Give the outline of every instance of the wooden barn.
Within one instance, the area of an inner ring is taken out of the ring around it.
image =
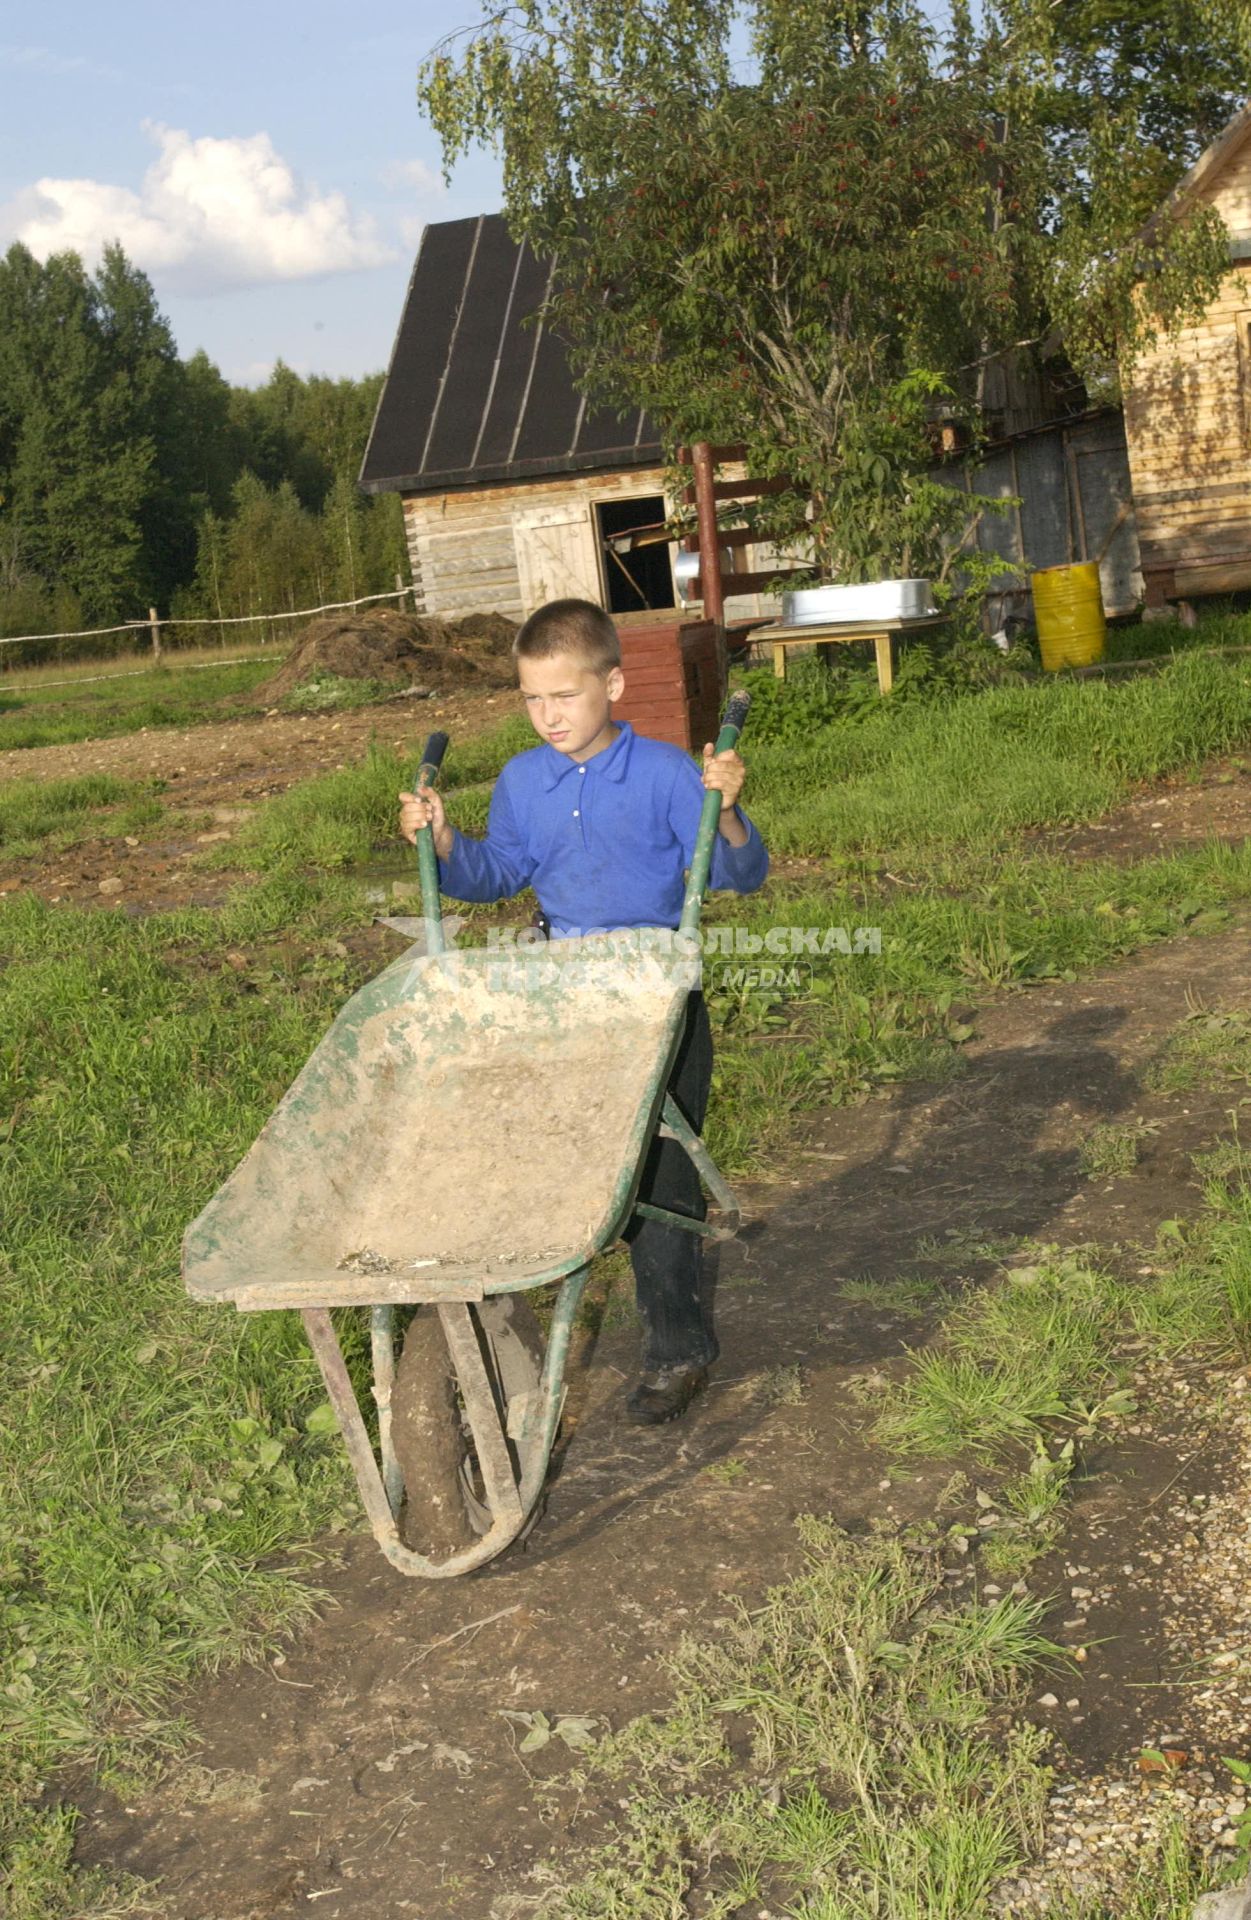
[[[1230,230],[1231,271],[1200,322],[1138,360],[1125,378],[1125,427],[1147,606],[1160,605],[1176,597],[1251,588],[1251,106],[1240,113],[1185,177],[1173,198],[1213,206]]]
[[[547,294],[551,266],[511,238],[501,215],[489,215],[430,225],[423,235],[360,476],[366,492],[400,491],[418,608],[447,617],[493,609],[519,619],[550,598],[573,595],[594,600],[619,617],[676,607],[672,543],[630,545],[622,536],[664,523],[670,508],[658,435],[642,412],[623,419],[589,407],[574,385],[564,345],[551,329],[534,320]],[[755,615],[761,603],[749,596],[728,602],[727,617]]]

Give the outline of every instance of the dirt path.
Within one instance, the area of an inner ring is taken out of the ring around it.
[[[157,730],[108,740],[0,753],[0,781],[20,777],[51,779],[86,772],[106,772],[130,779],[152,777],[163,781],[165,804],[194,826],[160,827],[130,844],[122,833],[78,842],[59,855],[0,863],[0,895],[28,890],[51,902],[104,908],[139,915],[174,907],[217,905],[242,875],[198,860],[207,847],[225,845],[255,805],[295,783],[357,760],[373,738],[415,758],[428,732],[444,728],[454,741],[482,731],[517,710],[513,694],[474,691],[413,702],[384,703],[335,717],[273,714],[176,731]],[[1142,860],[1171,848],[1193,848],[1212,838],[1238,845],[1251,834],[1251,764],[1228,756],[1135,793],[1119,808],[1086,825],[1026,837],[1028,848],[1076,859]],[[773,882],[811,879],[825,864],[814,858],[774,858]]]
[[[628,1329],[584,1339],[573,1361],[564,1453],[546,1515],[527,1546],[473,1578],[438,1586],[403,1581],[361,1537],[328,1572],[329,1609],[279,1664],[206,1683],[186,1705],[204,1748],[141,1801],[83,1793],[82,1859],[159,1878],[170,1920],[384,1920],[485,1920],[501,1894],[527,1891],[529,1873],[565,1836],[541,1819],[533,1782],[569,1765],[558,1742],[523,1760],[505,1710],[594,1715],[614,1726],[669,1699],[663,1657],[681,1632],[708,1630],[735,1593],[750,1598],[795,1560],[793,1516],[815,1508],[852,1529],[932,1515],[951,1464],[941,1461],[892,1486],[852,1387],[865,1373],[898,1371],[927,1320],[843,1299],[840,1282],[913,1270],[951,1280],[972,1270],[957,1244],[1019,1235],[1067,1245],[1091,1242],[1135,1263],[1160,1222],[1199,1204],[1190,1155],[1228,1124],[1229,1091],[1169,1096],[1144,1093],[1141,1076],[1195,996],[1213,1007],[1247,1005],[1251,982],[1247,919],[1221,933],[1174,939],[1094,978],[1003,997],[979,1018],[964,1076],[942,1087],[910,1085],[864,1107],[815,1115],[794,1143],[786,1176],[749,1194],[753,1223],[720,1257],[716,1307],[724,1354],[708,1396],[681,1426],[648,1433],[624,1427],[619,1410],[635,1347]],[[1076,1496],[1073,1524],[1094,1600],[1080,1622],[1083,1638],[1120,1637],[1083,1677],[1081,1709],[1065,1726],[1070,1750],[1090,1768],[1169,1727],[1193,1740],[1193,1695],[1127,1689],[1128,1673],[1159,1682],[1164,1629],[1113,1565],[1130,1522],[1141,1546],[1148,1503],[1178,1477],[1175,1449],[1143,1434],[1104,1444]],[[1141,1119],[1156,1126],[1134,1173],[1094,1182],[1082,1175],[1079,1151],[1094,1122]],[[1221,1469],[1216,1447],[1187,1468],[1194,1486]],[[803,1398],[778,1394],[798,1366]]]
[[[517,709],[515,694],[475,691],[436,695],[427,699],[385,701],[339,714],[306,715],[275,712],[180,729],[150,729],[100,740],[0,751],[0,780],[61,778],[98,771],[129,779],[156,777],[171,784],[173,798],[193,808],[277,792],[297,781],[360,757],[371,738],[403,750],[437,725],[456,737],[480,732]]]
[[[1037,836],[1036,845],[1071,859],[1135,860],[1216,838],[1239,844],[1251,834],[1251,765],[1241,756],[1225,756],[1137,790],[1123,804],[1097,820]]]
[[[255,805],[298,782],[358,761],[373,740],[415,760],[427,735],[437,727],[456,739],[481,733],[517,709],[514,694],[476,691],[442,695],[419,701],[383,702],[336,716],[271,713],[179,730],[155,729],[99,741],[0,752],[0,782],[14,778],[55,779],[99,771],[129,780],[156,779],[163,783],[162,799],[181,818],[130,840],[120,833],[78,842],[59,854],[8,862],[0,860],[0,894],[29,890],[52,902],[103,907],[136,915],[168,908],[218,904],[242,876],[224,869],[205,870],[196,859],[210,846],[227,842]]]

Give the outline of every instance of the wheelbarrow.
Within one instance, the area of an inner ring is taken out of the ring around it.
[[[734,1232],[740,1214],[732,1193],[667,1088],[699,969],[697,935],[721,800],[706,794],[678,931],[647,929],[519,947],[445,950],[432,830],[417,833],[425,937],[349,1000],[243,1160],[184,1234],[183,1278],[192,1297],[249,1311],[298,1310],[317,1358],[373,1533],[389,1562],[406,1575],[449,1578],[486,1563],[525,1532],[537,1517],[562,1408],[567,1347],[591,1264],[638,1215],[718,1238]],[[684,1147],[719,1209],[714,1221],[693,1219],[637,1200],[647,1150],[657,1134]],[[377,1438],[370,1437],[332,1312],[367,1309]],[[749,702],[737,693],[727,707],[716,751],[735,745]],[[436,779],[447,737],[428,741],[417,783]],[[554,1287],[546,1331],[522,1295]]]

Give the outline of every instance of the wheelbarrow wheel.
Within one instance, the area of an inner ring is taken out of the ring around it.
[[[458,1394],[455,1374],[436,1308],[420,1307],[407,1328],[391,1395],[392,1443],[406,1491],[399,1521],[405,1545],[436,1560],[463,1551],[492,1524],[471,1437]],[[517,1296],[504,1295],[480,1303],[472,1309],[479,1343],[518,1483],[526,1463],[520,1458],[518,1443],[525,1413],[539,1389],[544,1355],[544,1337],[531,1307]]]

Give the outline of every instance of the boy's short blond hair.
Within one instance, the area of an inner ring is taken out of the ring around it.
[[[600,606],[575,597],[550,602],[536,610],[522,625],[515,637],[512,651],[517,660],[539,660],[565,654],[582,661],[592,671],[605,674],[621,665],[620,641],[612,619]]]

